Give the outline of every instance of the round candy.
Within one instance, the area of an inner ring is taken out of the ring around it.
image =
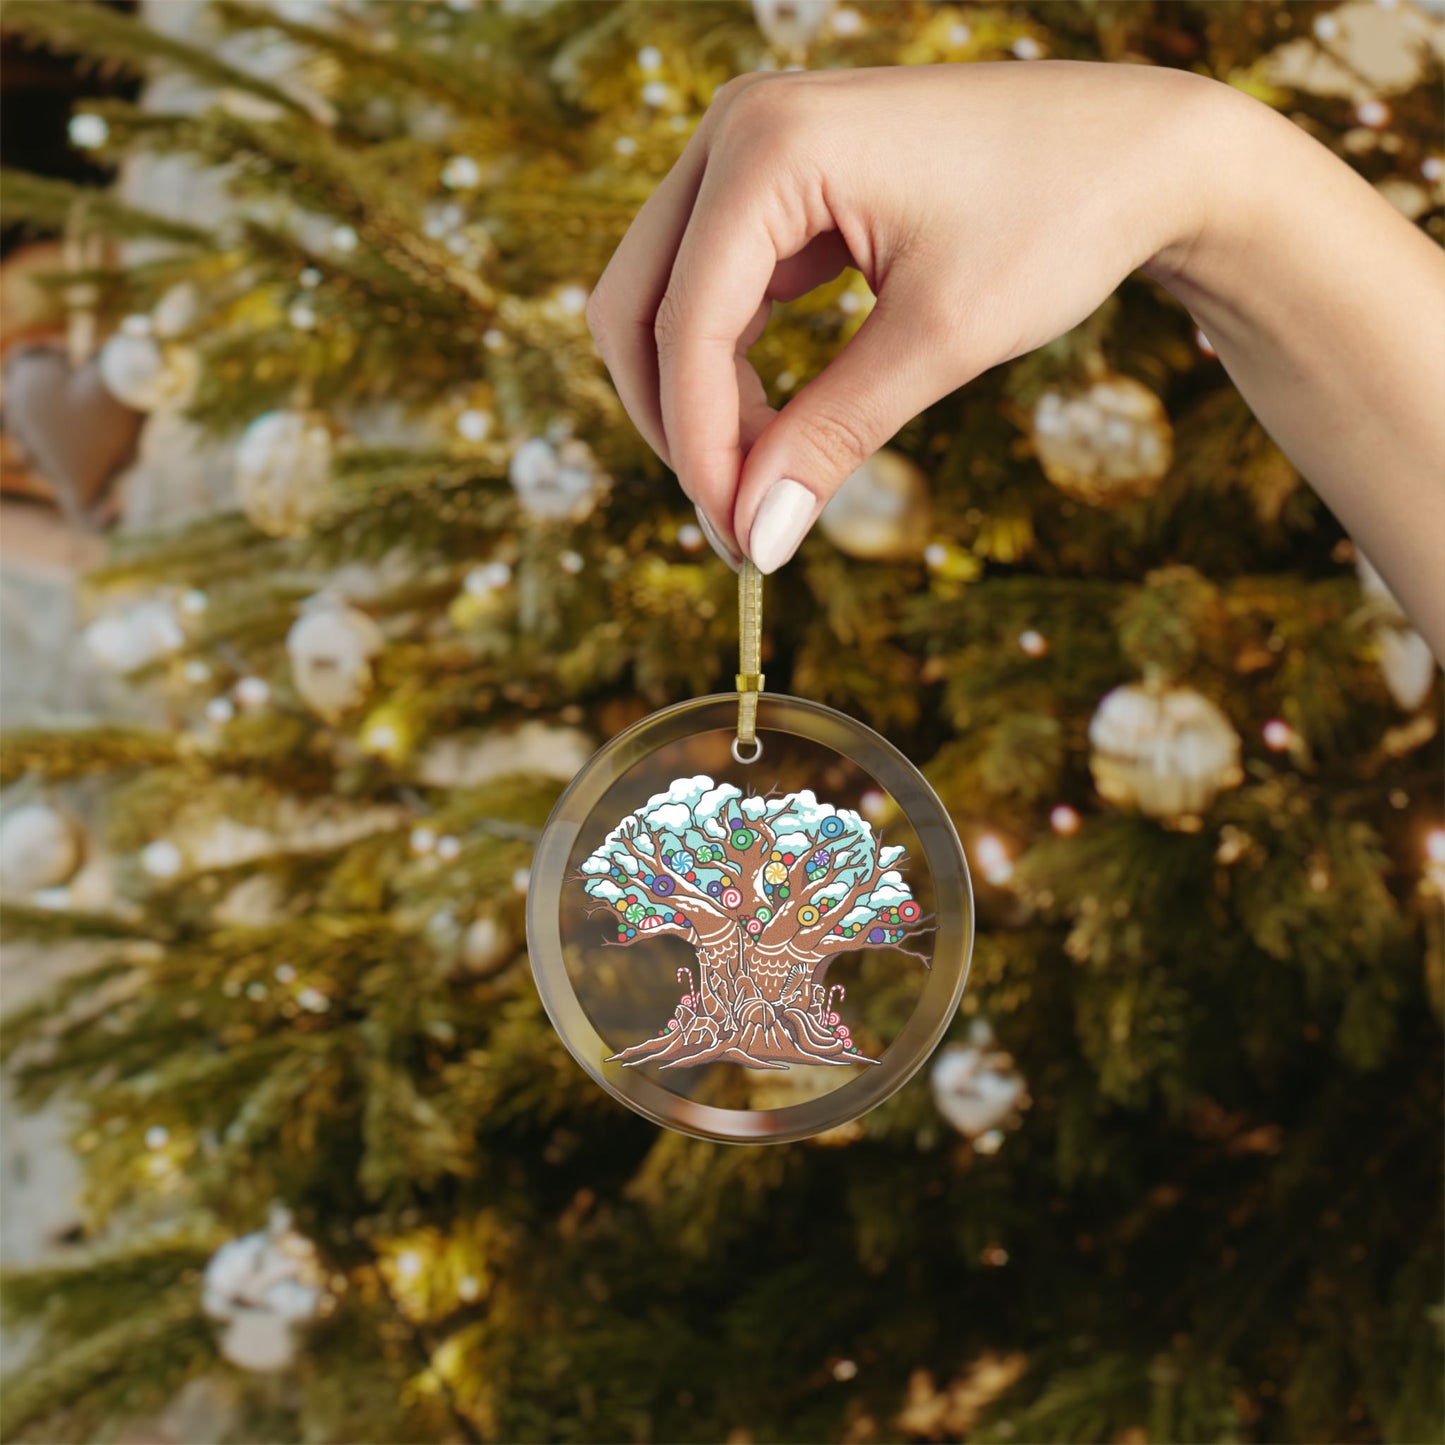
[[[720,900],[724,907],[734,909],[740,906],[743,900],[741,892],[733,886],[723,889],[720,895]]]
[[[798,912],[798,922],[804,926],[810,926],[818,922],[819,914],[817,909],[809,905],[804,905]]]
[[[910,900],[898,906],[898,915],[905,922],[915,922],[921,917],[921,908],[917,902]]]
[[[763,926],[762,922],[755,917],[748,920],[745,925],[746,931],[751,935],[755,936],[761,933]]]
[[[746,850],[751,846],[753,834],[745,829],[738,829],[732,833],[730,840],[733,847],[739,850]]]
[[[844,832],[844,822],[835,814],[824,818],[819,826],[819,831],[822,836],[829,838],[836,838]]]
[[[785,866],[791,866],[795,861],[795,856],[791,853],[784,853],[781,860]]]
[[[679,913],[674,913],[672,916],[672,921],[679,925],[685,924],[686,920],[683,914]]]
[[[686,850],[678,850],[672,855],[671,862],[673,867],[684,873],[694,866],[694,856]]]
[[[664,875],[657,875],[652,881],[652,890],[655,895],[662,897],[670,896],[675,890],[676,885],[673,879]]]
[[[869,932],[867,936],[869,942],[876,944],[886,942],[886,936],[884,930],[879,927],[874,927]]]
[[[821,869],[827,867],[831,858],[831,854],[829,850],[825,849],[819,849],[811,857],[810,862],[813,867]]]
[[[709,895],[713,897],[719,897],[723,890],[721,882],[713,881],[706,884],[706,890]]]
[[[781,861],[782,855],[777,849],[771,851],[769,855],[770,861]]]
[[[755,918],[761,923],[767,923],[773,916],[771,910],[766,907],[760,907],[755,912]]]
[[[787,868],[780,862],[770,862],[763,868],[763,875],[764,881],[775,886],[780,885],[786,881],[787,875]]]
[[[625,917],[629,924],[635,924],[641,921],[644,916],[644,910],[640,904],[632,903],[626,908]]]

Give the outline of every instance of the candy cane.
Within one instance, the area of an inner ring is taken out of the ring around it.
[[[831,1013],[836,1011],[833,1002],[833,995],[836,993],[840,999],[846,997],[846,989],[841,983],[831,986],[828,992],[827,1003],[827,1011]]]
[[[695,996],[695,989],[693,975],[689,968],[683,966],[676,969],[676,977],[679,983],[686,982],[687,992],[687,998],[693,1001],[692,1006],[696,1008],[700,1002]]]

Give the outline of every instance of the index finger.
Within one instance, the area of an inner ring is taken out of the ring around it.
[[[733,535],[732,516],[741,469],[744,439],[737,359],[739,343],[766,311],[770,286],[780,260],[802,248],[808,236],[775,238],[768,210],[768,194],[753,173],[740,183],[730,175],[730,168],[708,163],[655,322],[662,424],[672,461],[686,491],[726,537]]]

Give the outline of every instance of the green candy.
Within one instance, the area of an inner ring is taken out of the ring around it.
[[[740,829],[732,833],[730,841],[734,849],[747,850],[752,844],[754,836],[749,830]]]

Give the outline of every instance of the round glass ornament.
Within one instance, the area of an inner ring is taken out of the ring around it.
[[[804,699],[763,693],[757,698],[756,747],[737,748],[738,696],[727,693],[681,703],[644,719],[605,745],[573,780],[556,805],[538,843],[528,898],[528,946],[540,997],[567,1049],[602,1088],[651,1121],[693,1136],[740,1143],[788,1142],[845,1125],[894,1094],[927,1059],[958,1009],[972,948],[975,915],[967,864],[948,812],[920,773],[888,740],[844,714]]]

